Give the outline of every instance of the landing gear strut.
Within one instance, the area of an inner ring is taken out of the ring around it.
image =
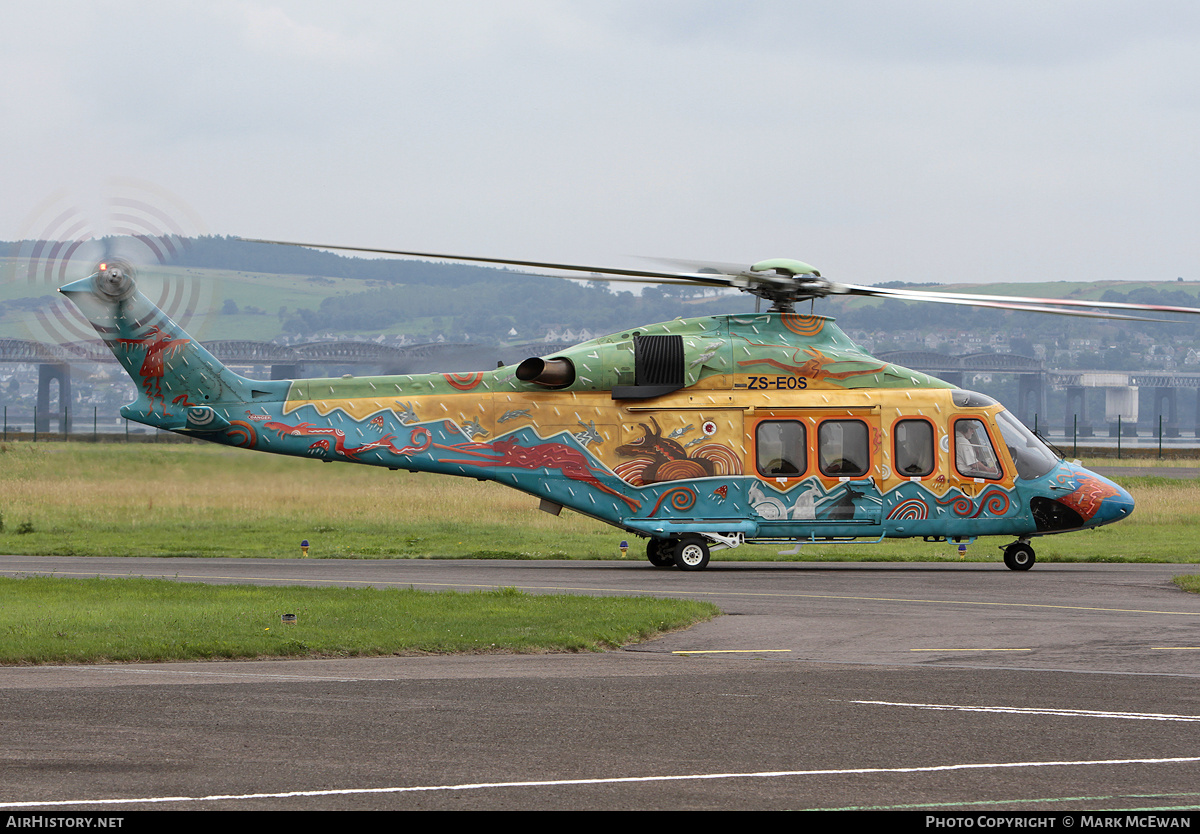
[[[1004,562],[1009,569],[1019,571],[1029,570],[1035,564],[1035,554],[1034,550],[1027,541],[1018,541],[1008,546],[1004,552]]]

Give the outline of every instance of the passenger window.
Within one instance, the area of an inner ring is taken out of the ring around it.
[[[934,436],[933,427],[925,420],[910,419],[899,421],[894,428],[894,462],[896,473],[902,477],[919,477],[931,474],[934,467]]]
[[[823,475],[842,477],[856,477],[866,475],[869,469],[870,460],[867,425],[860,420],[829,420],[822,423],[818,430],[818,450],[820,471]]]
[[[977,419],[959,419],[955,424],[954,430],[955,440],[955,464],[959,473],[966,477],[995,479],[1002,477],[1002,471],[983,422]]]
[[[802,474],[807,468],[807,452],[805,427],[801,422],[793,420],[770,420],[760,422],[757,426],[755,435],[757,467],[759,474],[770,476],[796,476]]]

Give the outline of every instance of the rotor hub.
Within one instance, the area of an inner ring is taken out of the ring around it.
[[[134,290],[135,286],[133,269],[128,263],[121,261],[110,261],[99,264],[97,268],[96,285],[97,292],[105,298],[114,301],[119,301],[129,296]]]

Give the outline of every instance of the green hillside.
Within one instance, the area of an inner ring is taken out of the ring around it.
[[[671,318],[754,311],[754,299],[734,291],[703,297],[692,287],[649,287],[636,296],[623,284],[606,285],[483,267],[410,260],[349,257],[295,247],[254,244],[232,238],[208,237],[191,240],[170,266],[139,266],[140,281],[150,294],[165,284],[195,312],[190,328],[201,339],[308,340],[330,336],[359,339],[401,335],[416,341],[530,342],[553,334],[598,335]],[[945,305],[832,297],[815,303],[815,312],[832,316],[875,350],[930,347],[931,334],[941,334],[947,352],[971,352],[965,334],[1003,335],[1016,343],[992,348],[1032,354],[1035,347],[1051,361],[1074,362],[1079,351],[1096,367],[1108,367],[1159,345],[1178,359],[1198,346],[1197,322],[1174,324],[1096,320]],[[56,279],[88,266],[30,259],[34,245],[0,243],[0,304],[0,337],[30,338],[31,324],[56,301]],[[1199,307],[1200,282],[1107,281],[1002,283],[979,285],[882,285],[986,294],[1111,300]],[[1095,343],[1101,350],[1072,351],[1077,343]],[[1104,358],[1109,346],[1118,353]]]

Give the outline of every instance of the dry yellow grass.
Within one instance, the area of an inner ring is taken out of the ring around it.
[[[631,541],[631,558],[642,558],[641,541],[602,523],[565,510],[558,518],[537,510],[539,499],[490,482],[265,455],[210,445],[101,445],[46,443],[0,444],[0,550],[11,553],[102,555],[218,555],[297,556],[301,539],[310,540],[312,557],[409,557],[614,558],[622,538]],[[1122,479],[1134,494],[1138,508],[1129,520],[1092,532],[1049,537],[1038,541],[1038,559],[1140,559],[1196,562],[1195,530],[1200,523],[1200,481],[1147,478]],[[802,557],[924,560],[958,556],[950,549],[902,539],[881,545],[853,547],[811,545],[802,549]],[[718,558],[751,559],[775,558],[775,548],[757,547],[721,553]],[[972,547],[971,554],[992,552],[995,540]]]
[[[1134,514],[1126,524],[1134,528],[1145,526],[1172,524],[1191,524],[1200,525],[1200,481],[1179,481],[1166,484],[1141,485],[1133,487],[1136,506]]]
[[[180,551],[262,555],[295,555],[301,538],[313,541],[314,555],[469,555],[481,551],[503,551],[515,557],[565,553],[598,536],[620,540],[620,531],[567,511],[557,518],[537,510],[538,499],[493,483],[257,454],[240,450],[198,445],[123,446],[41,443],[9,444],[0,453],[0,514],[7,528],[0,547],[27,552],[105,552],[100,541],[107,535],[119,537],[136,553]],[[23,524],[33,529],[19,538],[9,535]],[[616,544],[600,544],[607,556]]]

